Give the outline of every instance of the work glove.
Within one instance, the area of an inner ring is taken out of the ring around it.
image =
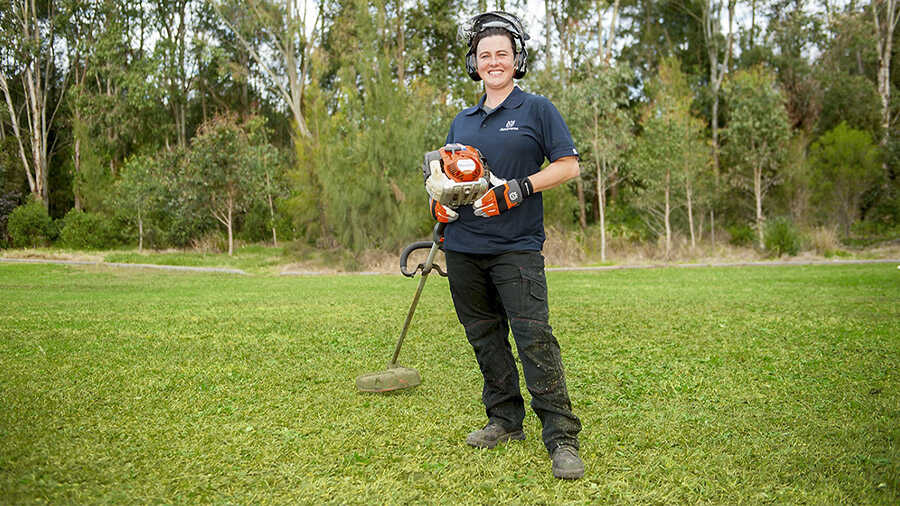
[[[528,178],[524,178],[517,180],[508,180],[496,179],[492,177],[491,182],[494,186],[489,189],[486,194],[473,202],[473,208],[475,216],[488,217],[496,216],[518,205],[533,193],[533,186]]]
[[[436,200],[430,197],[429,202],[430,211],[433,218],[439,222],[444,223],[449,223],[455,221],[459,216],[457,212],[453,208],[442,205]]]

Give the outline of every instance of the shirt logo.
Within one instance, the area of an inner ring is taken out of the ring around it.
[[[506,126],[498,130],[501,132],[514,131],[518,131],[519,129],[515,124],[515,120],[511,120],[506,122]]]

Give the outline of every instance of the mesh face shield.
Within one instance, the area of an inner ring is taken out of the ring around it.
[[[458,37],[471,49],[472,42],[477,34],[486,29],[494,27],[504,29],[513,34],[517,47],[514,48],[517,53],[525,49],[525,41],[529,40],[530,36],[526,33],[523,26],[517,17],[511,14],[500,11],[492,11],[486,13],[480,14],[470,18],[460,25],[458,29]]]

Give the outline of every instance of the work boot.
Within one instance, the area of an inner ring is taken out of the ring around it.
[[[496,423],[488,423],[484,428],[467,434],[466,442],[468,445],[479,448],[494,448],[497,444],[511,440],[524,440],[525,436],[522,430],[507,431],[500,425]]]
[[[579,479],[583,477],[585,469],[584,464],[578,455],[578,450],[571,446],[567,445],[559,445],[553,452],[551,457],[552,461],[552,469],[554,477],[561,479]]]

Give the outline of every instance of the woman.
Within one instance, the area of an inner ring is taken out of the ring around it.
[[[512,329],[533,409],[543,424],[542,439],[552,459],[553,474],[558,478],[581,479],[585,468],[578,454],[580,421],[573,413],[566,386],[559,346],[550,326],[542,246],[545,238],[541,192],[579,176],[578,155],[566,124],[555,107],[546,98],[521,91],[513,80],[525,76],[527,52],[524,43],[528,38],[518,18],[498,10],[473,17],[460,30],[469,46],[465,67],[472,80],[484,82],[484,94],[478,105],[463,110],[452,122],[446,142],[474,146],[482,153],[496,179],[487,193],[471,205],[454,210],[432,201],[430,205],[433,217],[447,223],[444,244],[452,297],[459,319],[474,350],[484,381],[482,398],[488,419],[486,426],[467,435],[468,445],[489,449],[504,441],[525,439],[522,427],[525,413],[516,364],[507,336]],[[551,163],[541,171],[545,157]]]

